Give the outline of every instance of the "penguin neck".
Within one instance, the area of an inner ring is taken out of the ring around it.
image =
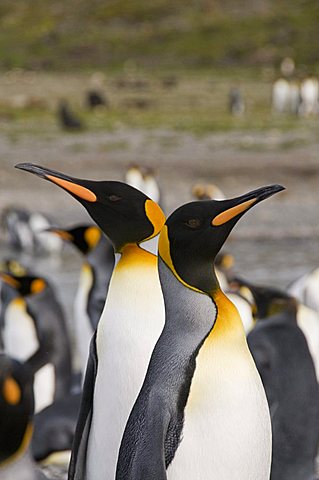
[[[145,261],[148,265],[150,261],[156,265],[157,257],[153,254],[145,250],[138,244],[126,244],[120,253],[115,253],[115,264],[116,266],[115,271],[119,271],[120,269],[129,267],[134,266],[138,264],[142,265]]]
[[[23,465],[28,458],[31,459],[31,442],[33,431],[33,425],[30,423],[28,423],[20,444],[17,450],[9,457],[0,463],[0,477],[2,480],[2,471],[10,471],[13,465],[19,462]]]

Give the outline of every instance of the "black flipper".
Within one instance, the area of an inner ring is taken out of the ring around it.
[[[165,441],[170,422],[170,414],[164,398],[155,393],[150,392],[148,396],[148,401],[142,414],[138,419],[134,414],[134,408],[127,424],[120,448],[119,457],[117,467],[116,480],[167,480],[165,461]],[[139,410],[137,405],[136,411]]]
[[[96,350],[96,331],[91,340],[89,356],[86,371],[79,416],[75,433],[68,475],[68,480],[82,480],[85,478],[86,462],[86,455],[92,416],[94,390],[97,371],[98,362]]]

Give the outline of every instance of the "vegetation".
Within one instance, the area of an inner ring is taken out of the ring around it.
[[[319,2],[315,0],[176,0],[153,0],[149,2],[142,0],[0,0],[0,69],[10,69],[18,67],[29,69],[63,70],[99,68],[104,69],[118,69],[128,64],[150,69],[187,69],[244,65],[277,65],[285,55],[293,55],[298,65],[306,65],[314,69],[319,68],[319,52],[317,46],[317,35],[319,20]]]

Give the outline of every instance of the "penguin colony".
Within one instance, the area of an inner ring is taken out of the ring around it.
[[[0,480],[32,480],[45,478],[34,462],[54,457],[55,453],[72,450],[68,480],[202,480],[215,478],[219,480],[316,480],[315,463],[319,438],[319,337],[318,274],[316,270],[292,283],[289,293],[251,284],[243,279],[234,278],[231,271],[232,257],[219,253],[230,233],[242,216],[254,206],[284,189],[280,184],[263,187],[229,200],[213,186],[196,186],[193,193],[199,199],[181,206],[166,219],[160,205],[160,192],[152,172],[132,165],[127,173],[126,182],[84,180],[33,164],[18,164],[17,168],[34,174],[60,187],[84,206],[96,225],[81,225],[64,228],[50,226],[46,232],[75,246],[84,258],[74,308],[76,323],[74,338],[78,357],[79,380],[72,363],[72,343],[58,299],[48,280],[10,259],[0,266],[0,341],[3,352],[0,356]]]

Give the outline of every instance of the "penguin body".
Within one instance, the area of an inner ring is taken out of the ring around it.
[[[18,277],[7,274],[1,274],[5,284],[11,281],[16,283],[16,289],[15,296],[2,311],[3,324],[2,329],[2,335],[5,351],[13,357],[28,364],[34,374],[35,410],[39,411],[50,404],[55,400],[64,396],[71,388],[72,371],[70,347],[70,341],[63,313],[52,288],[47,281],[41,278],[29,275]]]
[[[263,386],[248,348],[242,323],[237,310],[220,289],[213,267],[214,259],[237,221],[250,207],[284,188],[280,186],[271,186],[262,188],[238,198],[222,201],[203,201],[186,204],[175,211],[167,220],[161,232],[159,242],[159,271],[166,312],[165,326],[153,351],[146,377],[125,429],[118,459],[116,480],[141,480],[145,478],[177,480],[188,478],[199,480],[214,478],[225,480],[269,479],[271,454],[271,431],[269,411]]]
[[[81,269],[78,287],[74,304],[74,326],[75,334],[80,360],[80,367],[84,375],[87,362],[90,342],[103,310],[115,261],[113,246],[97,226],[89,225],[82,225],[77,227],[66,230],[58,229],[51,229],[57,235],[73,244],[81,252],[85,259]]]
[[[1,353],[0,358],[0,419],[0,480],[11,480],[15,479],[24,480],[44,480],[47,478],[37,468],[33,460],[30,449],[30,443],[32,435],[32,421],[34,402],[32,384],[32,374],[28,367]]]
[[[295,316],[288,312],[284,312],[262,320],[258,320],[256,327],[248,334],[248,343],[265,387],[271,413],[273,438],[273,447],[271,480],[302,480],[315,478],[315,461],[319,437],[319,391],[313,363],[304,335],[297,325]]]
[[[18,250],[30,253],[61,253],[63,243],[60,239],[46,230],[52,226],[53,222],[49,217],[39,212],[31,212],[21,207],[8,207],[2,214],[2,223],[3,223],[8,236],[9,245]]]
[[[309,272],[303,275],[292,283],[288,288],[289,293],[294,296],[300,301],[307,306],[315,310],[319,313],[319,297],[318,293],[319,285],[319,269],[318,267]]]
[[[100,182],[78,179],[41,167],[29,164],[20,164],[18,168],[34,173],[60,186],[81,202],[91,216],[111,241],[118,258],[110,283],[107,299],[100,321],[91,342],[89,358],[84,382],[81,406],[69,471],[69,479],[91,478],[89,479],[114,478],[121,439],[128,417],[143,381],[152,349],[164,325],[164,306],[157,268],[157,257],[138,246],[157,235],[165,222],[164,214],[158,205],[141,192],[130,186],[120,182]]]

